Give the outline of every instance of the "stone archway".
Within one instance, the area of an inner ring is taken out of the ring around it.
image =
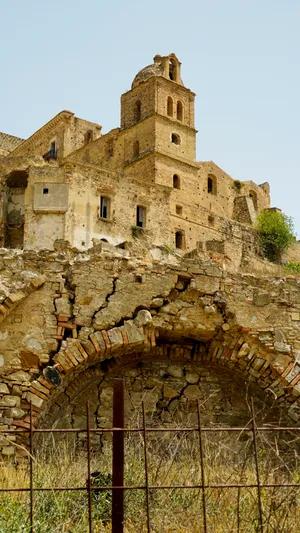
[[[299,359],[300,345],[300,310],[297,278],[256,277],[249,274],[227,274],[219,265],[197,259],[188,259],[175,265],[156,262],[143,264],[125,259],[125,251],[102,257],[98,246],[93,257],[84,257],[64,249],[48,255],[27,252],[22,254],[23,268],[31,267],[29,289],[42,287],[27,298],[17,296],[17,302],[9,301],[10,315],[6,314],[0,326],[2,347],[10,338],[11,362],[7,353],[1,371],[0,409],[11,428],[29,428],[29,408],[32,401],[35,426],[48,426],[57,423],[64,408],[81,390],[82,381],[86,378],[98,380],[107,372],[122,372],[127,365],[145,364],[159,362],[167,366],[188,364],[204,366],[217,372],[228,372],[242,383],[252,387],[255,394],[280,407],[289,415],[294,423],[299,419],[300,373]],[[33,367],[22,358],[27,341],[27,315],[32,332],[40,343],[29,342],[35,361]],[[6,453],[15,453],[11,445]],[[22,327],[17,322],[23,318]]]

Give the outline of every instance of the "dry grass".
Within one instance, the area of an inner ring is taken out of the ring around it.
[[[169,433],[156,434],[149,439],[149,483],[155,485],[165,485],[176,484],[185,485],[187,489],[151,490],[150,497],[151,530],[158,533],[185,532],[201,533],[203,529],[201,491],[187,488],[191,485],[202,483],[199,459],[199,446],[197,434]],[[255,483],[252,439],[243,436],[224,433],[218,437],[204,434],[206,483]],[[257,489],[207,489],[207,505],[208,531],[212,533],[238,532],[247,533],[260,531],[258,521]],[[88,531],[86,492],[51,492],[35,492],[35,533],[80,533]],[[53,442],[37,454],[34,461],[34,487],[85,486],[87,475],[87,464],[85,451],[78,452],[76,443]],[[274,437],[260,437],[259,460],[262,482],[291,482],[300,483],[295,437],[288,433],[280,445]],[[294,488],[262,489],[265,533],[299,533],[299,518],[300,490]],[[0,496],[0,533],[29,533],[28,515],[29,509],[29,494],[5,493]],[[130,434],[126,439],[126,455],[125,484],[130,485],[145,485],[143,437],[139,434]],[[125,492],[125,531],[129,533],[146,531],[145,491],[136,491]],[[108,492],[93,494],[93,533],[111,532],[110,515],[112,495]],[[11,487],[29,486],[29,469],[15,469],[6,465],[0,469],[1,487]],[[93,453],[92,471],[101,471],[108,484],[111,471],[111,444],[108,440],[103,443],[102,453]]]

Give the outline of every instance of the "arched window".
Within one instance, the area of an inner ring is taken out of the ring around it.
[[[253,204],[256,211],[257,209],[257,195],[255,191],[251,191],[250,189],[249,193],[249,197],[252,198]]]
[[[167,100],[167,115],[173,117],[173,101],[172,97],[169,96]]]
[[[171,136],[171,142],[176,145],[180,145],[181,144],[181,140],[180,136],[176,133],[172,133]]]
[[[183,249],[184,247],[184,232],[182,231],[177,231],[175,234],[175,247],[178,249]]]
[[[136,101],[134,109],[134,118],[135,122],[138,122],[141,118],[141,103],[139,99],[138,101]]]
[[[169,61],[169,79],[173,81],[177,81],[177,66],[175,61],[172,57]]]
[[[176,174],[174,174],[173,177],[173,188],[178,189],[180,189],[180,179],[178,175]]]
[[[177,104],[177,119],[180,121],[184,120],[183,119],[183,105],[181,101],[178,101]]]
[[[209,174],[207,180],[207,192],[211,194],[216,195],[217,193],[217,181],[215,176],[211,174]]]
[[[136,157],[139,155],[140,151],[139,141],[138,140],[134,142],[133,147],[133,156]]]

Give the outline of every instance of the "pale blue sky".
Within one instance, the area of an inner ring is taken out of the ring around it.
[[[236,179],[271,183],[272,206],[279,206],[288,214],[294,217],[296,231],[300,237],[299,193],[300,161],[299,145],[300,112],[299,107],[300,85],[299,61],[300,43],[300,0],[192,0],[188,1],[142,0],[50,0],[0,0],[0,37],[1,59],[0,108],[0,131],[26,138],[62,109],[69,109],[78,116],[102,124],[104,132],[119,125],[119,99],[121,94],[130,88],[131,82],[138,70],[151,63],[155,54],[166,55],[173,51],[182,62],[182,75],[184,84],[196,93],[197,160],[212,160]]]

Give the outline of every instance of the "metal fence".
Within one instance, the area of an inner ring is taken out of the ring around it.
[[[0,429],[0,434],[19,434],[29,433],[29,470],[30,478],[29,487],[7,488],[0,488],[0,493],[7,492],[29,492],[30,496],[29,513],[29,533],[34,533],[35,529],[34,502],[35,493],[39,491],[85,491],[87,495],[87,508],[89,533],[93,533],[92,500],[92,492],[97,491],[112,491],[112,533],[123,533],[124,527],[124,491],[144,491],[146,504],[146,527],[148,533],[152,531],[151,520],[150,491],[176,489],[188,490],[193,489],[200,490],[202,498],[202,512],[203,532],[208,533],[207,506],[207,491],[211,489],[246,488],[256,489],[259,527],[259,532],[264,533],[264,527],[262,497],[262,488],[288,487],[300,489],[300,483],[263,483],[261,479],[257,437],[259,432],[282,432],[287,431],[300,432],[300,427],[288,426],[257,426],[253,400],[251,400],[251,410],[252,418],[248,427],[206,427],[202,425],[199,399],[197,403],[197,413],[198,423],[197,427],[151,427],[147,427],[144,402],[142,405],[142,427],[131,429],[124,427],[124,380],[116,379],[114,384],[113,407],[113,427],[109,429],[96,429],[90,427],[90,414],[88,401],[86,407],[86,429],[36,429],[33,424],[33,411],[31,405],[30,414],[30,430],[20,429],[16,430]],[[87,486],[67,487],[34,487],[34,434],[86,433]],[[201,484],[177,485],[153,485],[149,483],[148,450],[148,437],[150,433],[160,433],[158,432],[194,433],[198,435]],[[206,483],[206,477],[204,457],[203,435],[208,432],[218,433],[227,432],[241,432],[246,430],[252,432],[253,442],[253,456],[255,467],[256,483]],[[112,485],[92,487],[91,462],[92,454],[91,435],[95,433],[109,433],[113,435],[112,442],[113,453],[112,466]],[[141,485],[124,485],[124,433],[139,433],[143,435],[145,484]]]

